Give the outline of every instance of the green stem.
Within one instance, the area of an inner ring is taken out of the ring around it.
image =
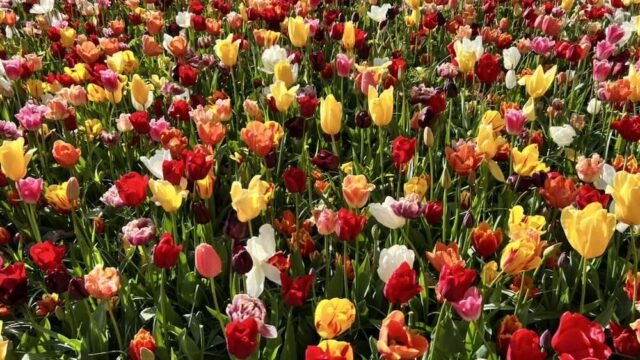
[[[584,308],[586,292],[587,274],[587,264],[588,260],[585,258],[583,258],[582,265],[582,287],[581,292],[580,313],[584,315]]]
[[[125,349],[121,334],[117,323],[114,315],[112,309],[108,309],[109,316],[117,339],[118,345],[120,349]]]

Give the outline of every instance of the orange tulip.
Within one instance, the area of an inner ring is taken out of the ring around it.
[[[70,168],[75,166],[79,159],[81,154],[81,150],[76,148],[72,145],[61,140],[54,141],[53,150],[53,156],[57,163],[61,166],[65,168]]]
[[[436,242],[433,252],[427,252],[426,256],[431,265],[439,272],[445,264],[452,266],[458,263],[464,263],[460,256],[459,251],[458,245],[454,242],[449,245],[448,246],[441,242]]]
[[[202,122],[197,125],[198,134],[203,143],[214,147],[221,142],[224,138],[226,134],[227,130],[226,126],[219,122],[210,122],[206,123]]]
[[[367,178],[363,175],[348,175],[343,179],[342,189],[343,197],[349,206],[355,208],[362,208],[367,202],[371,191],[375,189],[375,185],[368,183]]]
[[[280,138],[283,136],[283,128],[277,123],[272,121],[268,121],[264,123],[256,121],[250,121],[241,131],[241,135],[244,141],[253,152],[262,157],[266,156],[278,143]]]
[[[160,34],[162,32],[164,25],[164,20],[162,12],[149,12],[147,16],[146,25],[149,34],[154,35]]]
[[[400,310],[393,311],[383,320],[377,343],[377,348],[382,358],[396,360],[406,360],[418,358],[425,354],[429,346],[427,339],[422,336],[416,334],[405,326],[405,316]]]
[[[187,40],[181,36],[177,36],[172,38],[172,39],[168,41],[167,47],[171,54],[178,58],[182,58],[186,54],[188,47]]]
[[[463,144],[455,150],[450,147],[445,148],[445,154],[450,165],[459,176],[467,176],[476,170],[484,158],[483,155],[476,153],[474,146],[471,144]]]
[[[81,45],[76,45],[76,51],[80,57],[84,62],[88,64],[92,64],[96,62],[100,58],[101,54],[101,49],[94,44],[93,42],[89,41],[83,41]]]

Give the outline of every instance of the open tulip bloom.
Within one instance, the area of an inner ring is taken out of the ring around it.
[[[640,0],[476,1],[434,0],[371,1],[201,0],[4,1],[0,1],[0,360],[33,357],[75,359],[356,359],[587,359],[640,358],[640,25]]]

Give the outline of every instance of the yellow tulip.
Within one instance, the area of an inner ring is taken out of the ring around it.
[[[332,339],[348,330],[355,321],[356,313],[355,305],[350,300],[343,298],[334,298],[332,299],[325,299],[319,302],[315,311],[314,321],[316,330],[321,337],[325,339]]]
[[[479,129],[478,136],[476,140],[477,145],[476,152],[482,154],[484,154],[487,159],[493,159],[497,152],[500,143],[497,139],[496,133],[494,131],[492,125],[479,125]]]
[[[540,215],[525,215],[523,207],[519,205],[517,205],[510,209],[508,224],[510,233],[514,233],[519,230],[526,229],[532,230],[543,234],[546,223],[545,217]]]
[[[274,45],[279,41],[281,33],[269,30],[263,29],[253,30],[254,39],[255,38],[257,43],[263,47],[268,48]]]
[[[493,260],[484,265],[481,272],[481,280],[484,285],[488,285],[492,284],[495,279],[497,278],[498,274],[498,265],[495,260],[494,262]]]
[[[215,182],[215,178],[211,171],[205,178],[196,181],[196,187],[197,193],[200,198],[204,200],[208,200],[212,196],[213,192],[213,187]]]
[[[274,67],[274,77],[275,81],[279,80],[283,82],[287,88],[292,86],[296,82],[295,77],[291,65],[287,59],[283,59],[278,62]]]
[[[542,170],[547,172],[549,169],[545,163],[539,160],[538,144],[530,144],[524,148],[522,152],[515,148],[512,149],[512,153],[513,165],[515,172],[522,176],[532,176],[533,174]]]
[[[424,199],[424,198],[429,187],[429,177],[425,175],[423,176],[415,176],[408,180],[403,186],[405,198],[412,194],[416,194],[420,200]]]
[[[635,102],[640,101],[640,74],[635,68],[635,66],[630,66],[628,74],[625,78],[629,81],[631,93],[628,97],[629,100]],[[640,27],[640,15],[638,22]]]
[[[299,86],[295,86],[287,90],[287,87],[283,81],[277,80],[274,84],[270,85],[271,94],[276,104],[276,108],[281,112],[286,112],[295,99],[297,90]]]
[[[135,74],[130,84],[131,95],[131,99],[133,107],[138,111],[145,111],[152,104],[153,100],[153,92],[152,94],[153,86],[151,85],[147,85],[143,79],[137,74]]]
[[[217,39],[214,48],[217,57],[222,61],[225,66],[229,67],[233,67],[237,62],[238,53],[241,40],[233,41],[233,35],[231,34],[225,39]]]
[[[592,202],[581,210],[577,209],[572,206],[566,207],[562,210],[561,217],[561,224],[568,240],[572,247],[582,256],[587,259],[591,259],[602,255],[607,247],[615,229],[616,223],[615,216],[607,212],[602,206],[601,202]]]
[[[127,81],[127,78],[124,76],[119,76],[119,80],[118,83],[117,88],[114,92],[104,90],[104,95],[107,100],[114,104],[119,104],[122,100],[123,95],[123,91]]]
[[[9,348],[11,344],[9,339],[1,335],[0,336],[0,359],[4,360],[6,357]],[[1,320],[0,322],[0,334],[2,331],[3,327],[3,323]],[[348,360],[353,360],[353,354],[350,359]]]
[[[522,111],[527,118],[528,121],[532,121],[536,119],[535,106],[535,99],[532,97],[530,97],[523,107]]]
[[[523,76],[519,81],[519,85],[526,85],[526,90],[530,97],[534,98],[538,98],[543,96],[548,90],[551,86],[555,78],[557,70],[557,65],[555,65],[550,69],[545,72],[540,64],[533,74]]]
[[[65,74],[69,75],[76,83],[82,82],[88,79],[89,79],[89,74],[87,70],[86,65],[83,63],[77,63],[73,68],[65,67],[64,70]]]
[[[347,21],[344,25],[344,29],[342,39],[342,43],[345,49],[350,50],[354,48],[356,39],[355,32],[355,27],[352,21]]]
[[[421,18],[421,13],[419,9],[412,9],[410,15],[404,16],[405,24],[408,27],[412,27],[419,23]]]
[[[331,94],[324,99],[321,99],[320,104],[320,118],[322,131],[326,134],[331,136],[335,135],[339,133],[341,129],[342,111],[342,104],[336,100],[334,96]]]
[[[386,126],[392,121],[394,103],[393,92],[393,86],[390,87],[382,92],[379,96],[376,90],[373,86],[369,86],[368,91],[368,107],[373,123],[380,127]]]
[[[540,240],[540,234],[534,230],[526,229],[521,229],[511,234],[511,240],[503,250],[500,263],[502,271],[510,275],[514,275],[537,268],[542,263],[542,249],[544,244]]]
[[[261,175],[257,175],[252,178],[247,189],[243,189],[241,183],[238,181],[233,181],[230,192],[233,208],[237,213],[238,220],[242,222],[247,222],[257,217],[265,209],[270,198],[270,187],[268,183],[261,180]]]
[[[485,112],[480,122],[484,125],[491,125],[494,132],[499,132],[504,129],[505,125],[504,120],[499,111],[490,110]]]
[[[69,48],[73,47],[75,41],[76,35],[76,30],[70,27],[67,27],[60,30],[60,42],[65,48]]]
[[[106,99],[106,91],[100,86],[92,83],[87,86],[87,97],[89,101],[96,103],[101,103],[105,101]]]
[[[98,119],[89,119],[84,122],[84,129],[86,133],[88,138],[90,141],[98,137],[102,134],[103,130],[103,126],[100,120]]]
[[[288,18],[288,34],[291,42],[293,46],[298,47],[304,47],[308,40],[310,32],[310,25],[305,23],[303,18],[299,16],[294,17],[296,18]]]
[[[127,50],[123,51],[120,51],[107,58],[106,62],[108,67],[113,71],[120,74],[129,74],[134,73],[137,69],[139,64],[137,59],[134,54],[131,50]]]
[[[573,6],[575,2],[575,0],[562,0],[561,5],[561,6],[566,12],[570,11]]]
[[[188,195],[188,191],[165,180],[149,180],[149,187],[153,195],[152,199],[157,205],[162,207],[167,212],[175,212],[180,208],[183,199]]]
[[[25,177],[27,173],[27,167],[36,149],[32,149],[24,153],[24,138],[21,137],[11,141],[7,140],[3,141],[2,146],[0,146],[0,168],[5,175],[13,181],[17,181]]]
[[[331,359],[336,359],[353,360],[354,356],[353,349],[350,343],[343,341],[339,341],[331,339],[321,341],[317,346],[325,352],[329,353]]]
[[[606,188],[606,193],[611,194],[615,202],[615,215],[618,220],[629,225],[640,225],[640,173],[632,174],[626,171],[621,171],[616,173],[612,184]]]
[[[43,96],[46,90],[45,87],[46,84],[39,80],[35,79],[28,79],[26,82],[26,89],[30,96],[35,98],[39,98]]]
[[[68,192],[69,182],[64,182],[64,183],[57,185],[56,184],[48,186],[45,193],[45,198],[50,207],[51,207],[56,211],[60,213],[68,213],[75,209],[79,206],[79,199],[72,200],[68,198],[69,190]]]
[[[405,3],[412,9],[417,10],[420,8],[421,4],[421,0],[405,0]]]

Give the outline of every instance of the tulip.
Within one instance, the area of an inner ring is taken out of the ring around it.
[[[66,27],[60,30],[60,43],[66,48],[72,48],[75,41],[76,36],[76,32],[74,28],[68,27]]]
[[[180,208],[183,199],[187,197],[188,191],[179,186],[175,186],[168,181],[164,180],[149,180],[149,187],[153,195],[153,200],[157,205],[162,207],[167,212],[175,212]]]
[[[205,243],[201,243],[196,247],[195,252],[195,265],[196,269],[201,276],[208,278],[213,278],[220,274],[222,270],[222,262],[218,254],[214,248],[210,245]]]
[[[352,346],[348,342],[329,339],[331,340],[323,340],[316,346],[309,345],[306,349],[305,354],[305,360],[338,360],[336,359],[345,360],[354,360],[354,354]]]
[[[555,65],[550,69],[545,72],[540,64],[533,74],[523,76],[519,81],[519,85],[526,85],[526,90],[530,97],[535,99],[543,96],[548,90],[551,86],[555,78],[557,70],[557,65]]]
[[[247,222],[257,217],[266,207],[268,200],[269,184],[260,179],[260,175],[256,175],[252,179],[249,184],[247,189],[243,189],[241,183],[237,181],[233,181],[230,192],[233,209],[237,211],[238,220],[242,222]]]
[[[342,45],[343,45],[345,49],[350,50],[354,48],[356,40],[355,27],[353,22],[352,21],[349,21],[345,22],[344,27],[342,39]]]
[[[483,298],[478,288],[476,287],[471,287],[466,290],[462,299],[456,302],[452,302],[452,307],[455,309],[459,316],[463,318],[466,321],[474,321],[478,319],[482,311]]]
[[[414,251],[409,249],[404,245],[394,245],[389,248],[381,249],[379,256],[379,261],[377,273],[381,280],[386,283],[391,276],[402,263],[407,263],[411,269],[412,268],[415,260],[415,255]]]
[[[640,173],[632,174],[624,170],[616,173],[612,185],[606,187],[606,194],[611,194],[615,202],[615,215],[618,220],[629,225],[640,225]]]
[[[454,48],[456,56],[456,60],[458,63],[458,67],[462,73],[467,73],[473,71],[475,66],[476,61],[480,58],[484,51],[482,43],[482,36],[478,36],[472,41],[466,38],[459,40],[454,43]]]
[[[527,119],[524,113],[520,110],[512,109],[508,109],[505,116],[505,125],[507,133],[511,135],[520,135],[524,128],[524,124]]]
[[[49,185],[45,192],[45,198],[50,206],[56,211],[60,213],[68,213],[78,207],[80,201],[69,199],[68,192],[69,182],[65,182],[59,185]]]
[[[570,124],[566,124],[562,126],[551,126],[549,130],[550,135],[553,141],[559,146],[564,147],[570,145],[573,141],[577,134],[574,128]]]
[[[292,86],[296,81],[298,69],[298,65],[296,64],[292,67],[288,59],[284,59],[277,62],[274,67],[274,81],[280,81],[284,82],[284,83],[287,88]]]
[[[124,51],[120,51],[107,58],[106,62],[109,68],[119,74],[129,74],[134,73],[137,69],[139,64],[137,59],[134,54],[131,50],[126,50]]]
[[[373,123],[380,127],[386,126],[392,121],[394,103],[393,92],[393,86],[385,90],[379,95],[373,86],[369,86],[367,95],[368,97],[368,107]]]
[[[53,156],[57,163],[64,168],[70,168],[76,165],[79,159],[81,154],[81,150],[76,148],[72,145],[67,143],[62,140],[55,140],[53,147]]]
[[[138,74],[134,74],[132,80],[130,84],[131,94],[131,99],[133,107],[138,111],[144,111],[150,107],[153,101],[153,92],[152,94],[153,86],[151,85],[147,85],[144,81]]]
[[[153,251],[153,264],[162,269],[166,269],[171,267],[175,265],[177,261],[179,256],[183,249],[183,246],[181,245],[176,246],[173,238],[169,233],[165,233],[161,238],[158,244],[154,246]]]
[[[85,287],[88,293],[93,297],[97,299],[109,299],[116,295],[120,288],[120,277],[117,269],[112,267],[104,268],[102,264],[94,266],[96,267],[88,273],[84,278]]]
[[[325,299],[319,302],[315,310],[314,318],[315,328],[322,339],[331,339],[336,337],[348,330],[354,324],[356,317],[356,310],[355,306],[349,299],[341,298],[334,298],[330,299]]]
[[[287,87],[284,82],[280,80],[276,80],[275,83],[269,86],[273,100],[275,101],[276,108],[281,112],[286,112],[295,99],[296,95],[296,91],[298,90],[299,86],[295,86],[287,90]]]
[[[342,77],[346,77],[349,76],[351,69],[353,61],[345,54],[338,54],[336,57],[336,68],[338,76]]]
[[[397,201],[388,195],[385,199],[384,203],[373,203],[369,204],[369,213],[381,224],[390,229],[398,229],[402,227],[406,224],[406,219],[403,217],[396,214],[392,207]]]
[[[304,19],[299,16],[294,17],[296,18],[288,18],[288,34],[291,42],[293,46],[298,47],[304,47],[308,41],[309,36],[310,32],[310,25],[305,23]]]
[[[233,34],[229,34],[226,39],[218,39],[215,44],[214,49],[216,55],[222,62],[225,66],[229,67],[233,67],[237,62],[238,53],[241,40],[233,41]]]
[[[0,169],[2,173],[11,180],[16,181],[25,177],[27,172],[27,168],[32,156],[36,149],[32,149],[24,153],[24,138],[21,137],[15,140],[5,140],[0,147]]]
[[[599,202],[593,202],[586,206],[583,210],[579,210],[573,207],[567,207],[562,210],[561,217],[561,223],[565,234],[572,247],[582,256],[586,259],[590,259],[601,256],[606,249],[613,234],[616,225],[615,216],[607,212]]]
[[[340,132],[342,124],[342,103],[338,102],[332,94],[329,94],[325,99],[321,99],[320,106],[320,115],[321,127],[324,133],[332,136],[337,134]]]
[[[524,271],[528,271],[537,268],[542,262],[542,250],[543,244],[540,240],[540,234],[532,230],[526,229],[515,231],[511,231],[511,240],[503,250],[500,263],[502,269],[506,274],[515,275]]]
[[[344,178],[342,185],[342,193],[345,200],[350,207],[357,208],[362,208],[368,200],[370,192],[375,189],[375,185],[368,183],[367,178],[363,175],[349,175]]]
[[[406,360],[420,358],[427,352],[429,345],[427,339],[419,335],[408,329],[405,325],[405,315],[400,311],[394,309],[382,322],[377,343],[377,349],[383,359]]]
[[[513,166],[516,173],[522,176],[531,176],[535,173],[541,171],[548,171],[549,169],[544,162],[539,160],[538,144],[530,144],[520,151],[516,148],[512,148]]]
[[[37,204],[40,198],[42,192],[43,186],[43,178],[36,179],[29,177],[25,179],[21,179],[16,182],[16,188],[20,197],[25,203],[30,204]]]
[[[273,227],[269,224],[264,224],[259,229],[259,236],[254,236],[247,241],[245,249],[250,255],[253,267],[246,275],[247,292],[250,296],[259,297],[264,289],[264,283],[267,278],[271,281],[277,284],[281,284],[280,270],[270,263],[270,259],[276,254],[275,231]]]
[[[140,329],[134,336],[129,345],[129,352],[132,360],[139,360],[150,359],[155,358],[154,354],[156,349],[156,343],[153,335],[144,329]]]

